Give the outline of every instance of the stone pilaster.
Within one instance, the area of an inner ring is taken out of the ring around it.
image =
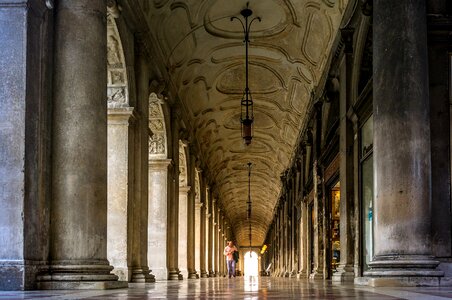
[[[133,134],[129,126],[129,122],[133,122],[133,108],[129,107],[128,108],[108,109],[108,134],[107,139],[108,149],[107,154],[108,168],[107,201],[108,205],[107,222],[107,257],[110,262],[115,268],[113,273],[117,275],[121,281],[129,281],[131,277],[128,266],[129,265],[130,253],[128,252],[129,234],[128,226],[123,226],[128,223],[128,218],[131,213],[128,206],[134,195],[129,195],[128,185],[132,184],[132,178],[129,178],[129,167],[130,156],[133,156],[133,146],[129,144],[133,139]]]
[[[158,160],[149,160],[149,201],[148,212],[149,216],[148,221],[148,266],[152,269],[156,279],[159,280],[165,280],[168,278],[167,259],[167,246],[168,232],[167,228],[168,224],[168,208],[167,204],[169,196],[168,191],[169,182],[171,179],[170,171],[172,167],[172,161],[169,159],[162,159]]]
[[[110,288],[124,285],[117,281],[118,277],[110,272],[113,268],[109,264],[107,256],[107,119],[106,88],[107,84],[106,55],[106,8],[105,1],[73,1],[61,0],[58,5],[55,17],[55,57],[53,119],[52,168],[51,235],[49,262],[49,272],[39,277],[39,289],[50,289]]]
[[[52,54],[49,41],[53,30],[52,16],[54,12],[41,1],[18,1],[0,0],[0,38],[2,46],[0,61],[0,102],[0,185],[1,189],[0,204],[1,208],[0,213],[0,290],[23,290],[36,288],[36,274],[45,270],[48,258],[49,229],[50,173],[51,95]]]
[[[375,210],[374,227],[374,259],[370,264],[371,270],[364,273],[369,279],[369,285],[438,285],[443,272],[435,270],[439,262],[433,259],[431,247],[431,185],[430,134],[426,14],[425,1],[409,0],[405,1],[373,0],[373,9],[374,27],[373,32],[374,74],[373,78],[374,140],[373,151],[374,163]]]
[[[179,237],[178,248],[178,262],[180,273],[186,278],[188,278],[188,266],[187,268],[188,261],[187,257],[188,251],[187,245],[188,241],[188,214],[187,210],[188,206],[188,200],[192,192],[191,187],[187,186],[179,186],[179,220],[178,233]]]

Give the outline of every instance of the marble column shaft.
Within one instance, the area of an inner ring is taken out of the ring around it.
[[[210,188],[207,188],[208,214],[209,219],[208,220],[208,239],[207,250],[208,248],[207,255],[208,269],[209,277],[214,277],[213,264],[213,244],[214,246],[213,239],[213,219],[214,209],[213,205],[212,192]]]
[[[196,261],[195,252],[195,237],[196,239],[195,226],[196,215],[195,202],[196,191],[195,180],[196,173],[195,162],[195,157],[191,152],[188,159],[188,165],[189,183],[192,188],[188,195],[187,212],[187,260],[188,278],[193,279],[197,278],[197,273],[195,267],[195,259]]]
[[[98,0],[73,1],[63,0],[58,3],[55,21],[55,59],[53,121],[53,151],[51,221],[50,265],[48,274],[41,277],[40,288],[49,289],[68,288],[109,287],[108,281],[114,282],[119,277],[109,272],[114,268],[109,265],[107,257],[107,119],[106,88],[107,84],[106,55],[106,1]]]
[[[202,205],[200,209],[200,266],[200,272],[201,278],[207,278],[208,276],[206,261],[207,254],[206,251],[206,228],[207,224],[206,223],[207,208],[206,189],[205,179],[200,173],[200,200]]]
[[[373,89],[374,133],[374,171],[375,203],[374,234],[374,259],[370,264],[372,270],[365,274],[372,276],[422,276],[441,276],[442,272],[433,270],[438,264],[431,256],[431,185],[430,135],[428,71],[426,16],[425,1],[408,0],[404,1],[374,0],[373,8],[374,27],[373,31],[374,63]]]

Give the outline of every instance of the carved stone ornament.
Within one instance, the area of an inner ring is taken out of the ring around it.
[[[187,185],[187,181],[186,179],[187,177],[186,160],[184,149],[184,146],[179,141],[179,170],[180,174],[179,179],[179,186],[185,186]]]
[[[107,86],[107,100],[108,108],[128,107],[129,102],[128,99],[128,93],[127,80],[124,55],[118,30],[113,16],[109,14],[107,18],[107,79],[108,77]]]
[[[149,141],[149,151],[150,159],[157,158],[154,156],[163,156],[167,154],[166,147],[166,134],[165,121],[163,111],[161,106],[162,100],[154,93],[149,94],[149,128],[154,134]]]
[[[155,133],[150,139],[149,142],[149,154],[165,154],[165,140],[163,135]]]
[[[107,90],[107,103],[109,108],[125,107],[129,105],[128,104],[126,100],[125,89],[124,87],[118,88],[113,88],[109,87]]]

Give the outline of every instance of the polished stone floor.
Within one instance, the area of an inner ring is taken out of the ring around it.
[[[149,284],[144,288],[135,288],[111,290],[67,291],[32,291],[20,292],[0,291],[0,299],[104,299],[373,299],[377,300],[396,299],[452,299],[452,287],[446,288],[374,288],[349,285],[340,285],[322,281],[315,282],[295,279],[262,277],[247,280],[243,277],[231,278],[233,279],[221,278],[195,279],[179,281],[163,281]]]

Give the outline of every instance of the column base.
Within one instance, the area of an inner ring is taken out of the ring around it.
[[[75,265],[70,263],[70,261],[59,261],[49,266],[48,273],[37,276],[37,288],[39,289],[107,289],[127,287],[127,281],[118,281],[118,276],[109,272],[113,270],[112,266],[108,265],[108,261],[104,260],[98,260],[88,261],[88,260],[82,262],[85,264]]]
[[[209,277],[215,277],[215,273],[213,271],[209,271]]]
[[[193,271],[189,271],[188,274],[188,279],[195,279],[199,278],[199,277],[196,271],[194,269]]]
[[[324,277],[323,273],[320,273],[316,271],[312,272],[314,273],[309,274],[309,279],[312,280],[323,280],[324,278]]]
[[[335,282],[353,282],[355,277],[354,271],[354,267],[352,266],[341,265],[337,268],[337,272],[333,273],[332,277],[332,281]]]
[[[151,274],[150,275],[150,270],[147,268],[137,268],[132,270],[132,274],[130,282],[133,283],[150,283],[155,282],[155,276]]]
[[[201,271],[201,275],[200,273],[201,278],[208,278],[209,277],[207,272],[202,270]]]
[[[364,272],[364,278],[358,280],[370,286],[440,286],[440,278],[444,276],[444,272],[436,269],[440,261],[433,260],[434,257],[418,255],[411,255],[397,256],[389,255],[387,256],[376,256],[374,261],[369,263],[371,270]]]
[[[300,271],[296,276],[296,278],[300,279],[304,279],[308,278],[308,276],[306,272],[304,271]]]
[[[127,288],[129,284],[125,281],[43,281],[38,283],[38,289],[45,290],[85,290],[96,289],[108,289]]]
[[[179,273],[181,272],[177,269],[173,270],[170,270],[168,274],[168,280],[182,280],[183,278],[182,274]]]
[[[418,287],[422,286],[429,287],[436,287],[441,286],[441,277],[412,277],[404,276],[406,277],[398,276],[393,277],[382,277],[378,278],[372,277],[361,277],[355,278],[354,283],[356,285],[362,285],[374,287]]]

